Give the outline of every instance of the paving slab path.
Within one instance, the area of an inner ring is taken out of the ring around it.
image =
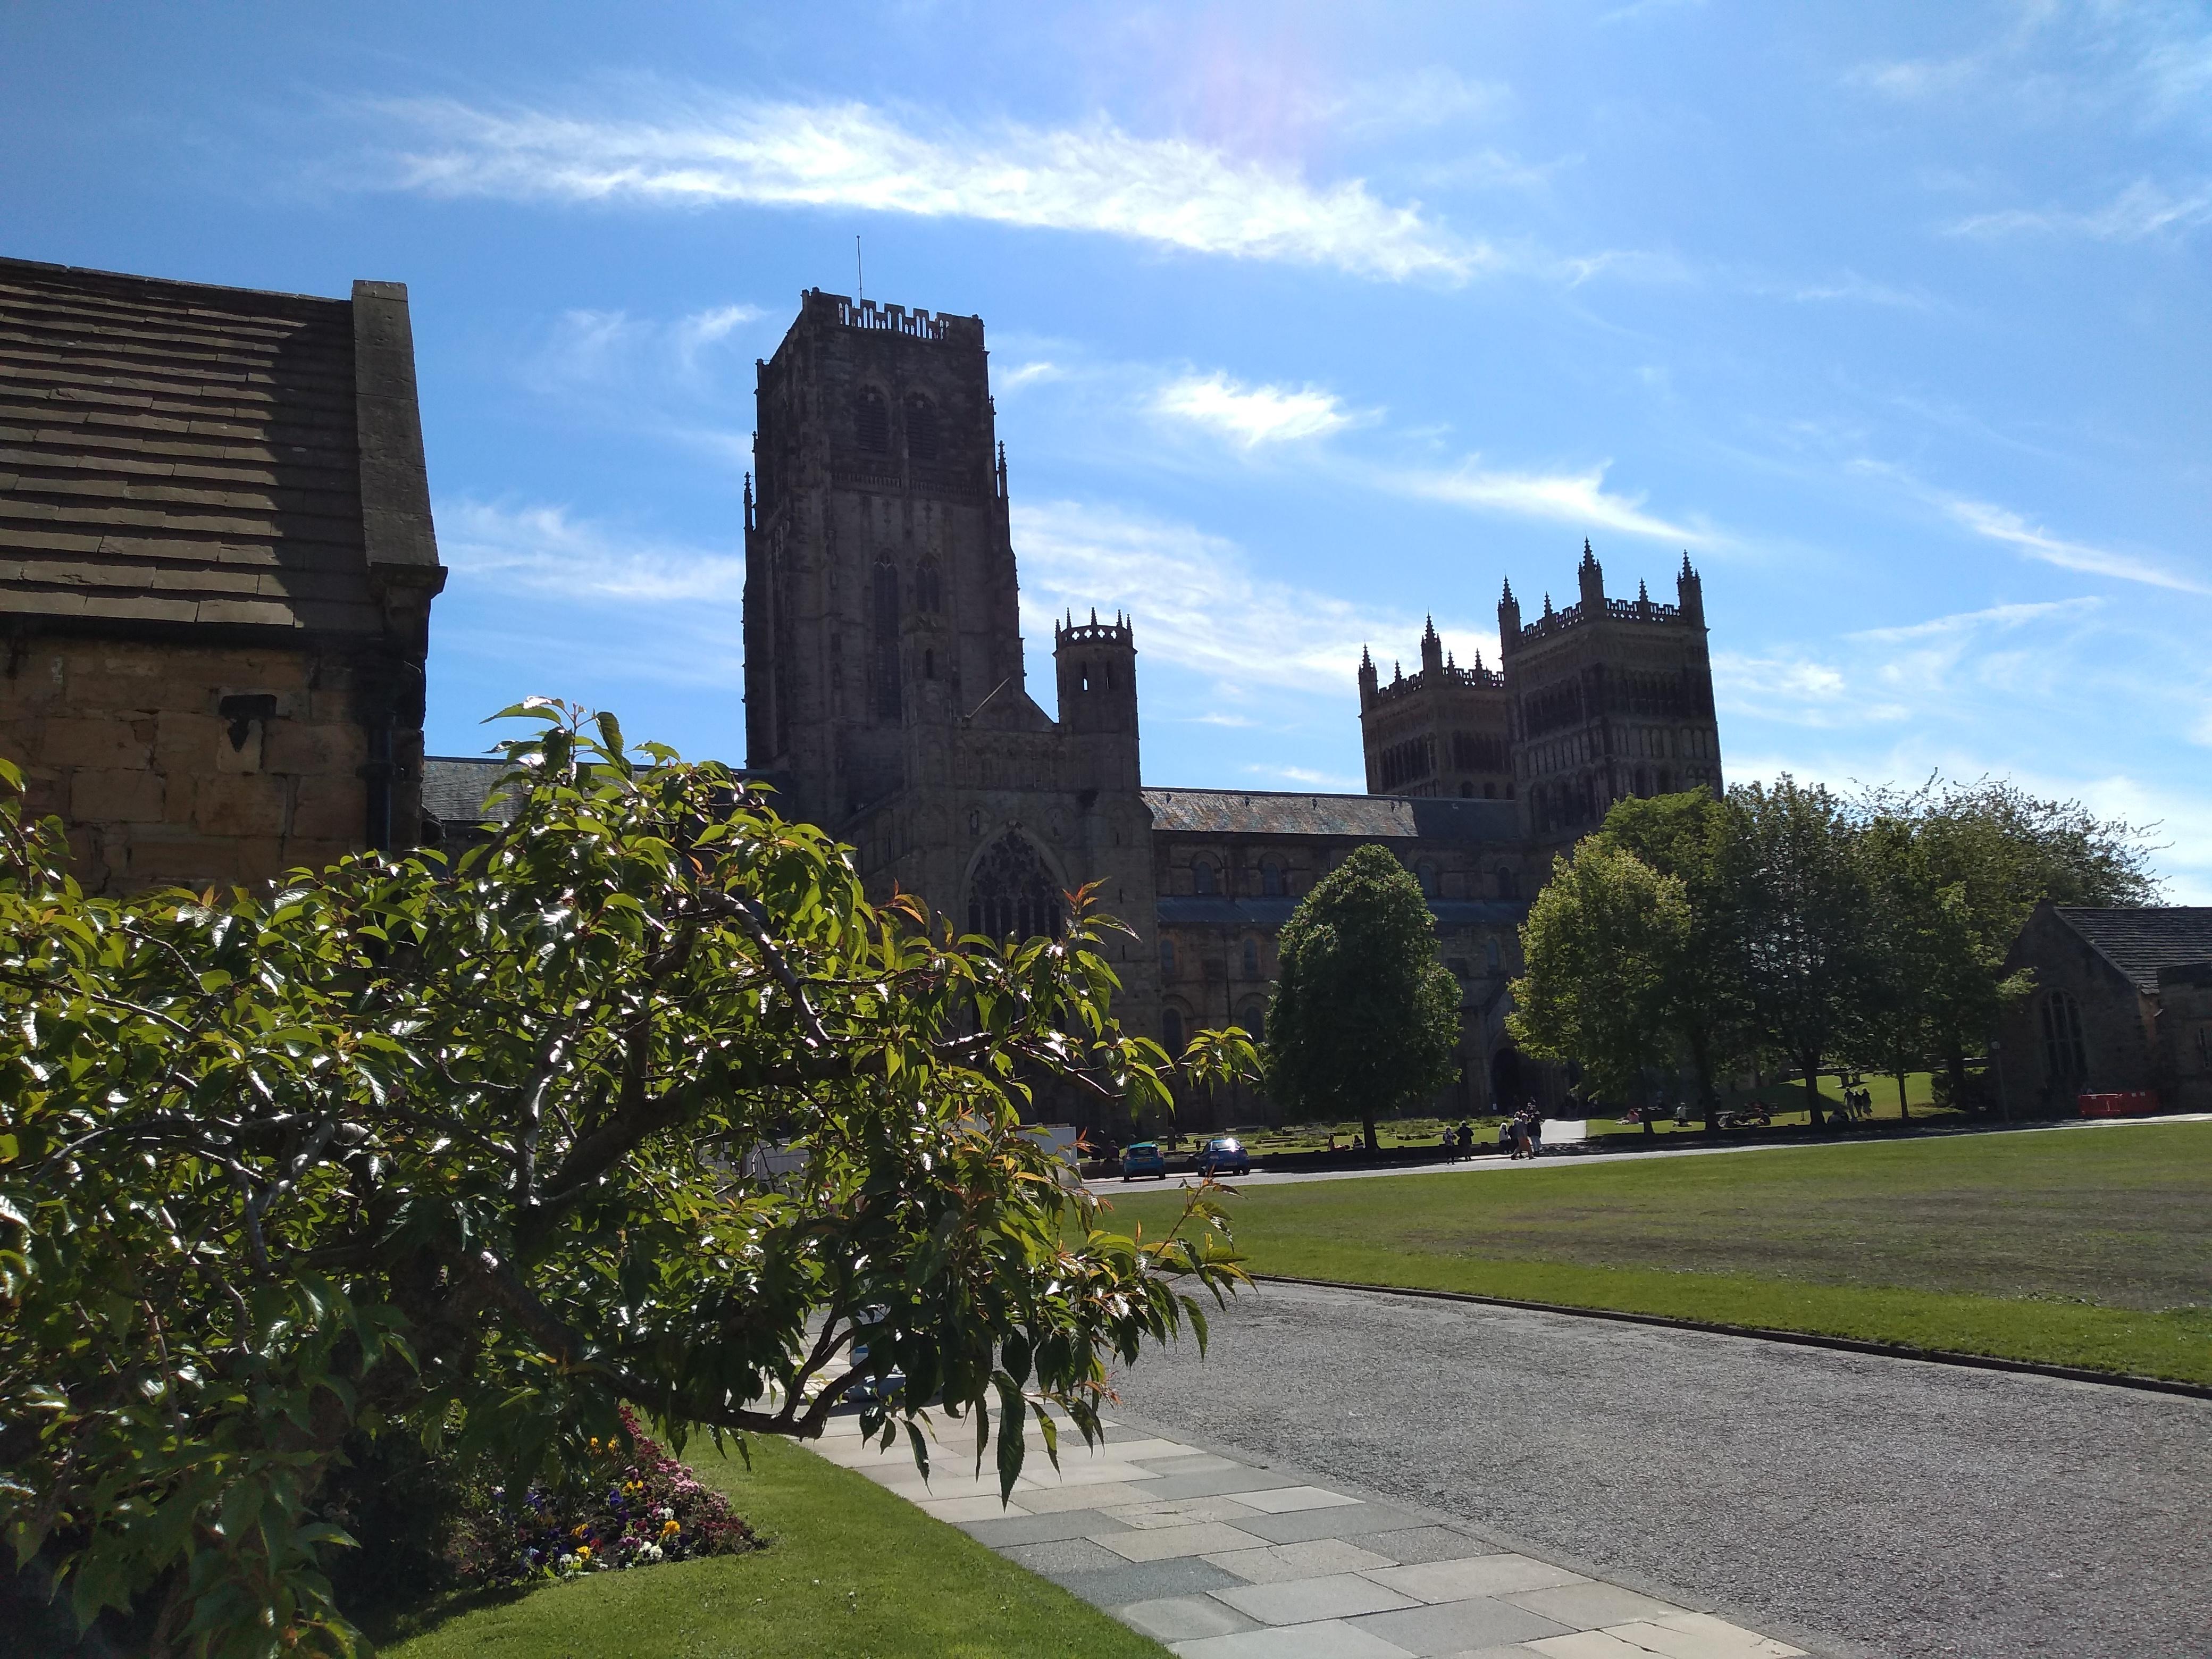
[[[861,1441],[854,1417],[836,1419],[815,1450],[859,1472],[1192,1659],[1393,1659],[1447,1655],[1478,1659],[1779,1659],[1808,1651],[1712,1613],[1710,1601],[1664,1596],[1534,1553],[1423,1505],[1389,1503],[1341,1482],[1323,1483],[1297,1469],[1227,1454],[1198,1437],[1173,1437],[1127,1420],[1113,1420],[1102,1445],[1087,1449],[1071,1431],[1062,1437],[1055,1471],[1032,1431],[1024,1473],[1004,1504],[990,1465],[978,1476],[965,1429],[953,1425],[925,1480],[901,1437],[889,1449]]]
[[[1150,1355],[1115,1381],[1126,1417],[1249,1462],[1296,1463],[1312,1485],[1445,1513],[1467,1534],[1522,1540],[1521,1553],[1690,1606],[1742,1609],[1731,1620],[1818,1651],[1877,1653],[1893,1659],[2124,1659],[2212,1655],[2212,1401],[1516,1310],[1279,1284],[1246,1292],[1212,1319],[1212,1345],[1202,1363],[1190,1344]],[[1382,1637],[1419,1623],[1402,1609],[1346,1619]],[[1557,1617],[1540,1589],[1501,1598],[1526,1615]],[[1523,1644],[1567,1659],[1628,1650]],[[1367,1581],[1408,1595],[1412,1583],[1370,1569]]]

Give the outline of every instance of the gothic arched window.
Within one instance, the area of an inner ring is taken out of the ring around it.
[[[2086,1050],[2078,1006],[2067,991],[2054,989],[2042,1000],[2041,1024],[2047,1066],[2053,1078],[2069,1085],[2080,1084],[2087,1075]]]
[[[908,454],[914,459],[933,461],[939,453],[939,434],[937,411],[933,404],[925,397],[915,393],[908,398],[905,407]]]
[[[1210,861],[1201,859],[1194,861],[1192,867],[1193,893],[1198,896],[1214,896],[1218,890],[1218,878],[1215,867]]]
[[[968,909],[969,932],[993,938],[1022,939],[1060,934],[1065,917],[1060,893],[1034,844],[1018,834],[1007,833],[985,852],[971,878]]]
[[[882,392],[872,387],[863,387],[858,396],[855,419],[856,440],[862,449],[878,453],[888,452],[890,446],[890,425],[888,408]]]
[[[873,603],[876,638],[873,660],[874,702],[878,717],[896,720],[902,712],[898,651],[900,580],[896,568],[887,557],[878,561],[873,572]]]
[[[915,598],[917,610],[927,614],[935,614],[942,609],[942,586],[939,568],[934,558],[925,558],[916,569]]]
[[[1284,873],[1282,866],[1274,860],[1262,860],[1260,871],[1261,893],[1263,896],[1282,896],[1285,892]]]

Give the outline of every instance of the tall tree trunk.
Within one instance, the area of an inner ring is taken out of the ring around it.
[[[1817,1131],[1824,1127],[1821,1100],[1818,1085],[1820,1057],[1817,1053],[1802,1056],[1810,1127]]]
[[[1370,1156],[1378,1152],[1375,1115],[1370,1108],[1363,1110],[1362,1118],[1364,1151]]]
[[[1906,1088],[1906,1073],[1901,1066],[1895,1073],[1895,1076],[1899,1102],[1900,1121],[1910,1121],[1909,1106]]]
[[[1698,1028],[1689,1034],[1689,1044],[1698,1080],[1705,1134],[1716,1136],[1718,1132],[1718,1103],[1712,1073],[1711,1034]]]

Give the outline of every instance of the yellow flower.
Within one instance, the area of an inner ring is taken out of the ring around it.
[[[673,1519],[663,1522],[662,1534],[664,1537],[681,1532],[681,1524]]]

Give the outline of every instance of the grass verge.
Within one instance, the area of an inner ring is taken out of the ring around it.
[[[1843,1146],[1577,1167],[1570,1161],[1507,1172],[1401,1176],[1248,1188],[1229,1201],[1232,1225],[1252,1271],[1399,1287],[1450,1291],[1909,1345],[2212,1384],[2212,1124],[2169,1124]],[[1107,1226],[1161,1228],[1181,1206],[1175,1191],[1113,1198]]]
[[[1046,1654],[1096,1659],[1161,1659],[1161,1647],[858,1475],[778,1440],[752,1442],[752,1468],[696,1439],[687,1449],[699,1478],[726,1492],[739,1513],[771,1541],[755,1553],[604,1574],[493,1599],[462,1598],[432,1609],[379,1645],[386,1659],[731,1659],[739,1656],[780,1659],[896,1659],[906,1655],[970,1659],[1020,1659]]]

